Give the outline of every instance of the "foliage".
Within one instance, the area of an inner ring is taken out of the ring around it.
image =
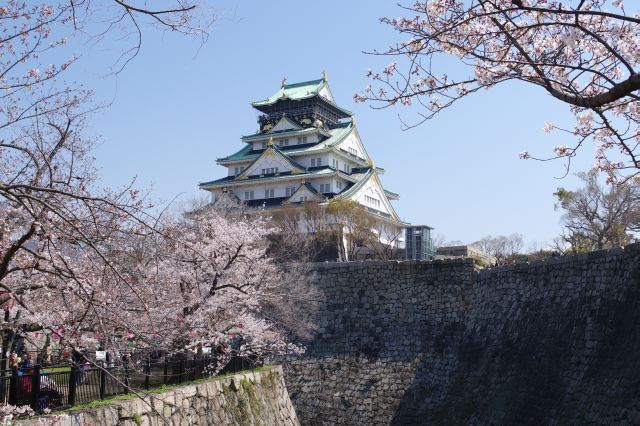
[[[300,349],[286,344],[276,316],[266,314],[266,306],[282,298],[281,286],[290,283],[291,272],[268,256],[266,237],[272,230],[264,220],[249,221],[208,212],[187,217],[172,215],[154,217],[144,193],[131,184],[121,188],[101,188],[92,153],[94,141],[86,135],[88,115],[94,108],[89,91],[65,81],[65,72],[77,58],[42,66],[78,35],[100,31],[91,17],[98,14],[107,31],[134,32],[132,47],[120,56],[118,70],[139,52],[143,22],[191,35],[206,35],[206,28],[196,24],[207,15],[195,10],[192,2],[168,0],[157,10],[119,0],[109,1],[69,0],[52,6],[11,1],[0,7],[0,82],[3,92],[0,103],[0,301],[5,313],[2,323],[3,353],[11,349],[15,335],[37,330],[72,347],[102,344],[105,349],[120,353],[153,348],[184,350],[203,344],[228,345],[231,338],[238,349],[259,354]]]
[[[310,262],[317,254],[319,245],[305,230],[317,223],[323,215],[323,210],[315,203],[307,202],[300,208],[288,205],[276,211],[250,212],[246,205],[234,197],[229,197],[219,204],[220,198],[213,204],[195,202],[188,210],[187,217],[206,216],[211,208],[219,215],[232,222],[239,220],[252,226],[259,223],[269,226],[265,235],[267,248],[265,254],[280,270],[280,275],[267,277],[277,281],[277,285],[270,288],[261,301],[261,314],[264,319],[273,324],[277,323],[280,331],[290,339],[301,342],[309,338],[316,327],[311,318],[316,313],[318,305],[323,297],[315,285],[310,284]]]
[[[474,265],[480,268],[484,268],[491,265],[487,265],[482,259],[478,258],[473,258]]]
[[[269,212],[271,222],[276,230],[272,237],[271,253],[276,257],[284,261],[306,262],[314,260],[317,254],[317,249],[312,236],[321,234],[324,215],[324,211],[316,202],[308,201],[301,205],[285,204],[275,212]]]
[[[557,255],[558,253],[552,250],[546,250],[542,249],[536,251],[525,253],[518,253],[511,256],[508,260],[518,263],[519,262],[528,262],[536,260],[541,260],[549,258]]]
[[[557,199],[556,209],[560,209],[565,212],[562,218],[563,233],[556,241],[557,248],[563,251],[576,252],[623,246],[631,242],[634,238],[632,232],[640,232],[640,184],[633,181],[629,181],[623,184],[611,185],[605,188],[599,181],[597,176],[594,172],[577,174],[584,184],[582,188],[572,191],[560,187],[554,195]]]
[[[117,0],[106,3],[87,0],[70,0],[52,4],[22,2],[11,0],[0,8],[0,84],[3,90],[0,103],[0,303],[5,311],[2,327],[3,353],[15,346],[15,334],[33,330],[45,330],[47,337],[61,338],[61,331],[65,326],[67,343],[79,344],[83,320],[91,313],[85,309],[106,275],[117,275],[123,283],[126,279],[119,273],[117,252],[131,246],[131,237],[154,233],[154,220],[148,213],[149,204],[132,184],[116,189],[100,188],[91,152],[95,142],[85,132],[87,115],[95,109],[89,91],[65,80],[65,71],[79,59],[73,55],[63,60],[65,49],[74,49],[71,42],[95,29],[103,37],[108,31],[136,32],[131,48],[122,54],[120,68],[139,51],[141,38],[140,25],[148,19],[161,27],[191,34],[205,34],[205,28],[191,25],[200,19],[193,12],[194,5],[186,2],[166,2],[168,8],[154,10]],[[103,14],[101,23],[107,30],[92,27],[92,15]],[[80,299],[87,303],[75,304]]]
[[[566,158],[568,166],[580,147],[590,138],[597,144],[595,170],[606,171],[612,179],[640,174],[639,145],[640,103],[637,92],[640,88],[640,15],[626,8],[621,0],[585,0],[566,2],[543,0],[425,0],[403,8],[406,16],[398,18],[381,18],[381,22],[389,25],[405,39],[379,54],[398,58],[380,72],[368,71],[374,85],[355,95],[356,101],[373,101],[382,108],[399,103],[406,106],[416,103],[422,107],[420,123],[433,117],[459,100],[481,90],[514,80],[538,86],[556,99],[568,105],[575,118],[575,125],[568,129],[549,122],[544,125],[544,131],[560,130],[575,138],[575,143],[555,147],[553,156],[543,159]],[[462,73],[443,68],[448,56],[456,59],[462,66]],[[521,158],[534,158],[527,152],[522,152]]]
[[[340,256],[341,261],[345,261],[355,259],[363,248],[370,245],[378,239],[377,235],[373,232],[374,222],[370,215],[355,201],[338,198],[334,198],[329,201],[327,208],[327,212],[330,217],[330,228],[333,234],[337,237]]]

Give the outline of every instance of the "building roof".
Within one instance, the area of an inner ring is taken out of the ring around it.
[[[319,96],[321,91],[325,88],[331,93],[326,78],[290,84],[285,84],[274,94],[268,98],[261,100],[252,102],[251,105],[256,108],[258,108],[272,105],[281,100],[301,100]],[[350,117],[353,113],[345,109],[338,106],[333,99],[329,99],[323,96],[319,97]]]
[[[277,146],[273,145],[269,145],[259,156],[252,161],[240,175],[236,176],[237,179],[248,179],[248,173],[252,166],[257,162],[264,156],[271,155],[270,153],[275,153],[276,156],[280,158],[286,163],[294,169],[296,169],[300,172],[304,172],[306,168],[295,161],[281,151]]]
[[[278,138],[286,136],[301,136],[316,133],[320,133],[327,137],[331,137],[331,133],[324,130],[313,127],[308,128],[294,129],[290,130],[275,132],[270,132],[255,134],[254,135],[242,136],[241,138],[243,142],[253,142],[261,140],[266,140],[273,136]]]
[[[247,200],[243,201],[247,206],[252,207],[262,207],[266,208],[279,207],[282,203],[288,199],[288,197],[279,197],[275,198],[261,199]]]
[[[313,196],[319,201],[322,202],[326,200],[325,196],[314,188],[309,182],[303,181],[290,196],[287,198],[286,203],[297,203],[301,202],[296,200],[300,193],[304,193],[306,191]],[[306,199],[302,201],[307,201],[305,196]]]
[[[420,225],[412,224],[409,226],[406,227],[409,228],[426,228],[431,230],[436,229],[428,225]]]
[[[321,193],[314,188],[313,188],[309,182],[304,182],[301,186],[305,187],[307,189],[312,193],[318,195]]]
[[[266,99],[252,102],[251,105],[255,107],[273,104],[281,99],[287,98],[293,100],[299,100],[309,98],[318,95],[321,89],[327,85],[327,81],[323,78],[321,79],[284,85],[273,95]]]
[[[258,175],[250,176],[246,179],[236,180],[236,176],[227,176],[216,180],[198,183],[201,188],[219,186],[234,185],[250,183],[254,184],[259,181],[287,180],[293,178],[297,179],[323,176],[327,176],[331,174],[337,174],[344,175],[342,172],[334,170],[326,166],[319,169],[310,169],[303,173],[298,173],[294,174],[287,172],[277,174],[263,175]]]
[[[329,137],[323,141],[314,144],[298,145],[292,145],[285,147],[279,147],[279,150],[286,155],[296,154],[311,153],[324,149],[330,148],[335,146],[344,140],[354,128],[352,121],[346,123],[340,123],[329,130]],[[223,163],[231,161],[253,160],[259,157],[265,150],[253,150],[252,145],[248,145],[235,153],[226,157],[217,159],[217,163]],[[307,134],[300,131],[293,131],[291,135],[300,134]],[[257,139],[264,139],[264,135],[259,135],[262,137]],[[285,132],[279,134],[283,135]]]
[[[400,197],[399,194],[386,190],[385,188],[384,191],[387,197],[391,200],[399,200]]]

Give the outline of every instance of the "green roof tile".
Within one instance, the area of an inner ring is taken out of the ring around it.
[[[326,136],[330,136],[330,134],[322,129],[320,129],[313,127],[308,128],[283,131],[271,133],[264,133],[245,136],[242,136],[242,141],[247,142],[266,139],[270,137],[297,136],[295,135],[306,135],[318,132]]]
[[[283,174],[275,176],[253,177],[247,179],[235,180],[233,176],[227,176],[216,180],[198,183],[200,187],[224,186],[223,184],[233,185],[238,184],[252,183],[264,181],[268,181],[295,178],[301,178],[313,176],[326,175],[332,174],[337,172],[329,168],[323,168],[325,169],[308,170],[304,173],[288,174]]]
[[[294,100],[298,100],[308,98],[317,95],[322,88],[326,85],[326,81],[323,79],[319,79],[310,81],[284,85],[280,90],[270,97],[264,100],[252,102],[252,106],[258,106],[269,105],[284,97]]]
[[[257,158],[260,154],[250,154],[253,150],[252,145],[247,145],[235,153],[223,158],[217,160],[219,161],[226,160],[240,160]]]
[[[302,147],[299,149],[289,147],[289,149],[280,149],[285,155],[305,153],[312,153],[316,151],[332,147],[343,141],[350,133],[353,128],[353,124],[349,122],[347,123],[342,123],[338,126],[329,130],[330,137],[327,139],[314,145]],[[261,155],[262,151],[257,152],[253,151],[252,145],[246,145],[244,148],[229,156],[218,159],[219,164],[230,161],[249,160],[253,160],[257,158]]]
[[[259,107],[268,106],[274,104],[280,99],[301,100],[313,97],[318,96],[321,90],[328,84],[325,78],[292,84],[286,84],[279,89],[274,95],[266,99],[252,102],[251,105],[254,107]],[[324,98],[323,99],[340,110],[348,116],[354,115],[353,113],[339,106],[332,100]]]

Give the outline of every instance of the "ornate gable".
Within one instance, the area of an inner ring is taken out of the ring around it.
[[[272,133],[291,130],[298,130],[302,128],[302,127],[292,120],[285,116],[283,116],[276,124],[275,126],[268,131],[268,133]]]
[[[389,200],[377,174],[375,171],[370,171],[362,180],[338,196],[355,201],[362,205],[374,210],[378,211],[396,220],[400,220]]]
[[[246,179],[250,176],[256,175],[289,173],[294,174],[301,173],[305,173],[306,169],[285,155],[276,147],[271,145],[248,167],[236,179]]]
[[[368,161],[371,159],[368,154],[361,140],[358,132],[356,128],[354,127],[350,134],[335,146],[337,147],[335,148],[345,151],[350,154],[355,155],[361,159]]]
[[[325,198],[317,191],[307,182],[303,182],[298,188],[284,203],[295,203],[309,201],[321,201]]]
[[[327,83],[319,90],[318,94],[322,97],[326,99],[330,102],[335,103],[333,96],[329,87]]]
[[[215,209],[225,209],[236,208],[242,203],[240,199],[231,192],[229,191],[223,190],[216,198],[212,205]]]

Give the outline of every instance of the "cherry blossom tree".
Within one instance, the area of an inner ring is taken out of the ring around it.
[[[256,217],[225,217],[213,209],[204,209],[193,213],[181,223],[168,226],[172,233],[169,239],[163,238],[162,252],[149,257],[157,260],[159,267],[148,279],[155,283],[153,293],[153,297],[163,299],[159,304],[156,300],[148,313],[154,318],[153,325],[165,323],[169,328],[162,330],[149,330],[153,333],[162,333],[174,342],[186,339],[189,347],[199,344],[222,344],[232,330],[243,337],[245,348],[253,353],[276,352],[298,349],[286,344],[276,318],[267,319],[264,310],[267,304],[288,281],[298,282],[304,277],[291,273],[290,269],[269,255],[269,236],[275,231],[264,218]],[[144,268],[154,272],[156,268]]]
[[[230,332],[241,334],[253,353],[297,349],[284,343],[276,317],[260,310],[276,297],[283,297],[277,291],[295,275],[266,256],[265,224],[227,218],[210,212],[187,219],[152,217],[145,196],[131,184],[119,189],[101,188],[91,155],[93,142],[86,134],[85,125],[93,106],[90,92],[65,81],[64,72],[78,60],[74,57],[57,64],[41,66],[45,58],[50,58],[78,32],[85,32],[92,14],[104,12],[105,3],[74,0],[53,5],[34,5],[13,1],[0,8],[0,83],[3,89],[0,113],[0,303],[6,311],[2,322],[3,352],[9,351],[16,335],[40,329],[74,348],[98,342],[113,349],[162,347],[176,350],[224,341]],[[146,18],[160,27],[189,34],[205,35],[204,28],[192,25],[198,16],[191,3],[180,1],[173,7],[155,10],[118,0],[112,1],[109,11],[115,14],[106,20],[115,26],[126,20],[138,35],[130,51],[122,52],[125,64],[140,49],[141,20]]]
[[[231,334],[243,336],[242,350],[256,355],[300,351],[298,346],[286,344],[281,319],[268,316],[265,311],[280,288],[303,277],[293,273],[268,255],[270,227],[261,219],[229,218],[207,208],[182,219],[178,217],[163,218],[156,231],[122,239],[111,249],[109,255],[110,265],[98,262],[93,251],[78,267],[86,268],[81,275],[83,281],[71,286],[63,279],[61,284],[47,288],[51,297],[31,297],[25,302],[32,320],[56,330],[67,342],[75,346],[100,344],[109,350],[118,352],[161,349],[165,351],[178,352],[203,346],[226,345]]]
[[[117,282],[134,292],[134,282],[124,275],[117,255],[131,245],[132,238],[156,232],[154,219],[148,213],[149,206],[132,185],[117,189],[100,188],[91,152],[94,143],[84,130],[87,117],[95,108],[89,91],[65,79],[65,71],[79,59],[66,51],[69,43],[92,32],[95,43],[116,29],[121,34],[133,33],[132,45],[118,58],[119,70],[140,50],[142,29],[148,23],[185,34],[206,36],[205,13],[195,14],[195,4],[189,1],[167,1],[153,10],[141,2],[72,0],[49,4],[10,0],[0,7],[0,115],[0,303],[6,312],[2,323],[3,353],[12,347],[16,334],[40,328],[61,338],[63,329],[72,331],[64,334],[69,343],[76,343],[81,336],[91,299],[109,275],[117,277]],[[105,27],[93,27],[98,21]]]
[[[124,51],[118,70],[138,52],[144,19],[163,28],[188,34],[203,35],[205,30],[194,24],[199,16],[191,3],[176,1],[175,6],[153,10],[123,1],[103,2],[72,0],[51,6],[11,2],[0,8],[0,140],[0,304],[5,312],[0,327],[4,354],[15,344],[15,337],[31,331],[41,332],[69,347],[101,346],[115,352],[161,349],[172,351],[196,350],[199,346],[225,344],[231,335],[242,336],[242,350],[261,356],[282,352],[299,352],[301,347],[286,343],[294,328],[291,323],[304,317],[291,315],[299,297],[313,293],[302,288],[303,271],[269,256],[267,237],[272,231],[265,220],[201,209],[188,215],[154,214],[146,193],[136,189],[134,182],[121,188],[103,188],[92,158],[93,139],[87,136],[86,125],[95,108],[89,91],[65,80],[65,71],[78,60],[75,56],[54,65],[41,66],[44,61],[64,51],[78,32],[88,32],[92,14],[99,14],[116,27],[127,21],[134,32],[132,50]]]
[[[459,100],[481,90],[514,80],[537,86],[559,101],[566,103],[575,117],[575,124],[568,126],[550,122],[544,124],[545,132],[558,131],[566,133],[571,142],[554,148],[554,154],[547,157],[535,157],[527,152],[521,152],[520,157],[544,160],[563,158],[567,160],[567,172],[571,160],[588,141],[595,143],[596,152],[594,170],[609,172],[610,180],[625,179],[640,175],[640,103],[638,93],[640,86],[640,16],[635,2],[616,0],[576,0],[563,2],[550,0],[426,0],[402,8],[405,16],[397,18],[381,18],[381,22],[390,25],[404,39],[384,52],[375,52],[395,59],[380,72],[369,70],[368,76],[373,82],[354,97],[356,101],[372,101],[377,108],[398,104],[409,106],[416,104],[422,108],[417,123],[405,124],[410,127],[430,119]],[[462,66],[462,71],[445,69],[446,57],[454,57]]]

